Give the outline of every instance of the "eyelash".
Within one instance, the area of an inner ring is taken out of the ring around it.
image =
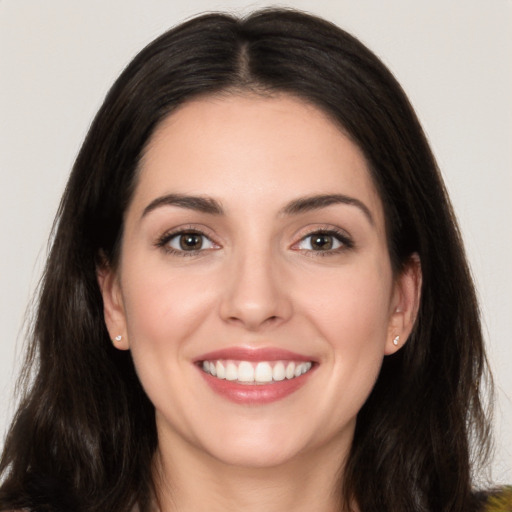
[[[303,249],[295,249],[313,256],[322,256],[322,257],[335,255],[350,249],[354,248],[354,242],[345,232],[331,228],[327,229],[319,229],[317,228],[301,237],[300,240],[292,245],[292,249],[306,240],[316,235],[322,235],[331,237],[341,244],[339,248],[323,250]],[[166,232],[155,242],[155,246],[163,250],[168,254],[184,257],[195,256],[202,252],[207,251],[212,249],[182,250],[175,249],[169,246],[169,242],[175,238],[185,235],[196,235],[205,238],[213,245],[217,245],[210,237],[200,230],[192,228],[182,228],[176,231]]]
[[[202,252],[209,250],[209,249],[188,250],[179,250],[172,247],[168,244],[174,239],[184,235],[196,235],[208,240],[214,245],[217,245],[210,237],[200,230],[190,227],[192,228],[182,228],[176,231],[166,232],[156,241],[155,246],[162,249],[168,254],[184,257],[195,256]]]
[[[331,228],[326,229],[318,228],[302,236],[300,240],[291,247],[296,246],[308,239],[316,235],[322,235],[332,237],[342,245],[339,248],[323,250],[301,249],[296,249],[307,254],[312,257],[317,256],[323,257],[337,255],[348,250],[353,249],[355,245],[352,239],[343,231]]]

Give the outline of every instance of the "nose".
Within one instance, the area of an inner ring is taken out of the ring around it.
[[[292,313],[292,305],[285,275],[269,249],[268,251],[251,252],[247,251],[234,257],[227,269],[228,277],[226,281],[220,311],[220,315],[225,322],[241,326],[250,331],[257,331],[282,324],[288,320]]]

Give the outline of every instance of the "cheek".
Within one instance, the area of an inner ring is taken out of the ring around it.
[[[315,327],[317,335],[325,342],[329,355],[328,359],[331,363],[330,393],[340,398],[354,414],[359,410],[375,383],[384,357],[388,331],[391,290],[391,272],[387,273],[385,268],[378,264],[330,274],[328,278],[317,280],[315,290],[322,290],[322,293],[311,293],[303,303],[303,313]]]
[[[164,348],[175,347],[196,329],[198,325],[212,309],[211,304],[213,297],[209,290],[213,289],[207,275],[203,272],[190,272],[170,267],[163,262],[154,265],[139,272],[133,270],[123,289],[123,293],[128,334],[131,346],[135,348],[141,344]],[[126,269],[137,268],[134,264]]]
[[[331,272],[323,277],[317,276],[314,292],[307,294],[303,292],[305,315],[309,312],[310,316],[334,347],[341,345],[348,349],[352,348],[357,350],[364,346],[368,347],[386,339],[389,317],[391,290],[391,273],[386,271],[381,265],[377,264],[339,270],[335,272]]]
[[[328,353],[326,372],[328,376],[324,384],[323,393],[315,399],[319,410],[327,411],[324,426],[326,431],[334,433],[340,430],[340,426],[353,422],[374,386],[380,371],[384,355],[388,324],[388,291],[385,287],[377,288],[375,280],[360,280],[360,276],[348,277],[339,282],[325,282],[328,298],[309,304],[310,318],[317,328],[317,332],[326,344]]]
[[[164,261],[149,265],[143,259],[125,261],[123,289],[123,296],[127,334],[134,363],[140,381],[150,399],[158,410],[164,410],[174,418],[185,404],[181,403],[180,393],[174,391],[181,389],[183,373],[190,365],[187,355],[191,341],[197,336],[198,327],[202,324],[210,324],[205,320],[213,310],[212,303],[211,282],[203,272],[191,272],[169,267]]]

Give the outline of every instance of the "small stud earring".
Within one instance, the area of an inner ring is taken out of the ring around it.
[[[122,336],[121,335],[117,335],[115,338],[115,342],[116,341],[118,342],[122,340]]]
[[[398,346],[400,337],[399,336],[398,334],[393,340],[393,344],[394,346]]]

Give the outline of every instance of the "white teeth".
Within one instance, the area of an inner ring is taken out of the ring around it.
[[[238,380],[241,382],[254,382],[254,369],[250,363],[246,361],[241,361],[238,367]]]
[[[277,382],[298,377],[307,372],[312,368],[312,362],[303,362],[297,363],[292,361],[286,362],[281,361],[273,362],[262,361],[257,363],[253,363],[248,361],[217,360],[215,361],[203,361],[202,367],[205,372],[220,379],[225,379],[229,381],[237,381],[243,383],[256,383],[263,384],[273,382]]]
[[[273,371],[269,363],[265,362],[259,362],[256,367],[254,376],[256,382],[260,382],[265,383],[271,382],[273,377]]]
[[[235,381],[233,380],[238,380],[238,370],[235,364],[231,362],[228,362],[226,369],[226,380]]]
[[[216,376],[220,379],[225,379],[226,377],[226,373],[224,365],[220,362],[222,361],[217,361],[216,366]]]
[[[279,362],[274,366],[273,371],[273,379],[276,381],[280,381],[284,380],[285,376],[285,370],[283,362]]]

